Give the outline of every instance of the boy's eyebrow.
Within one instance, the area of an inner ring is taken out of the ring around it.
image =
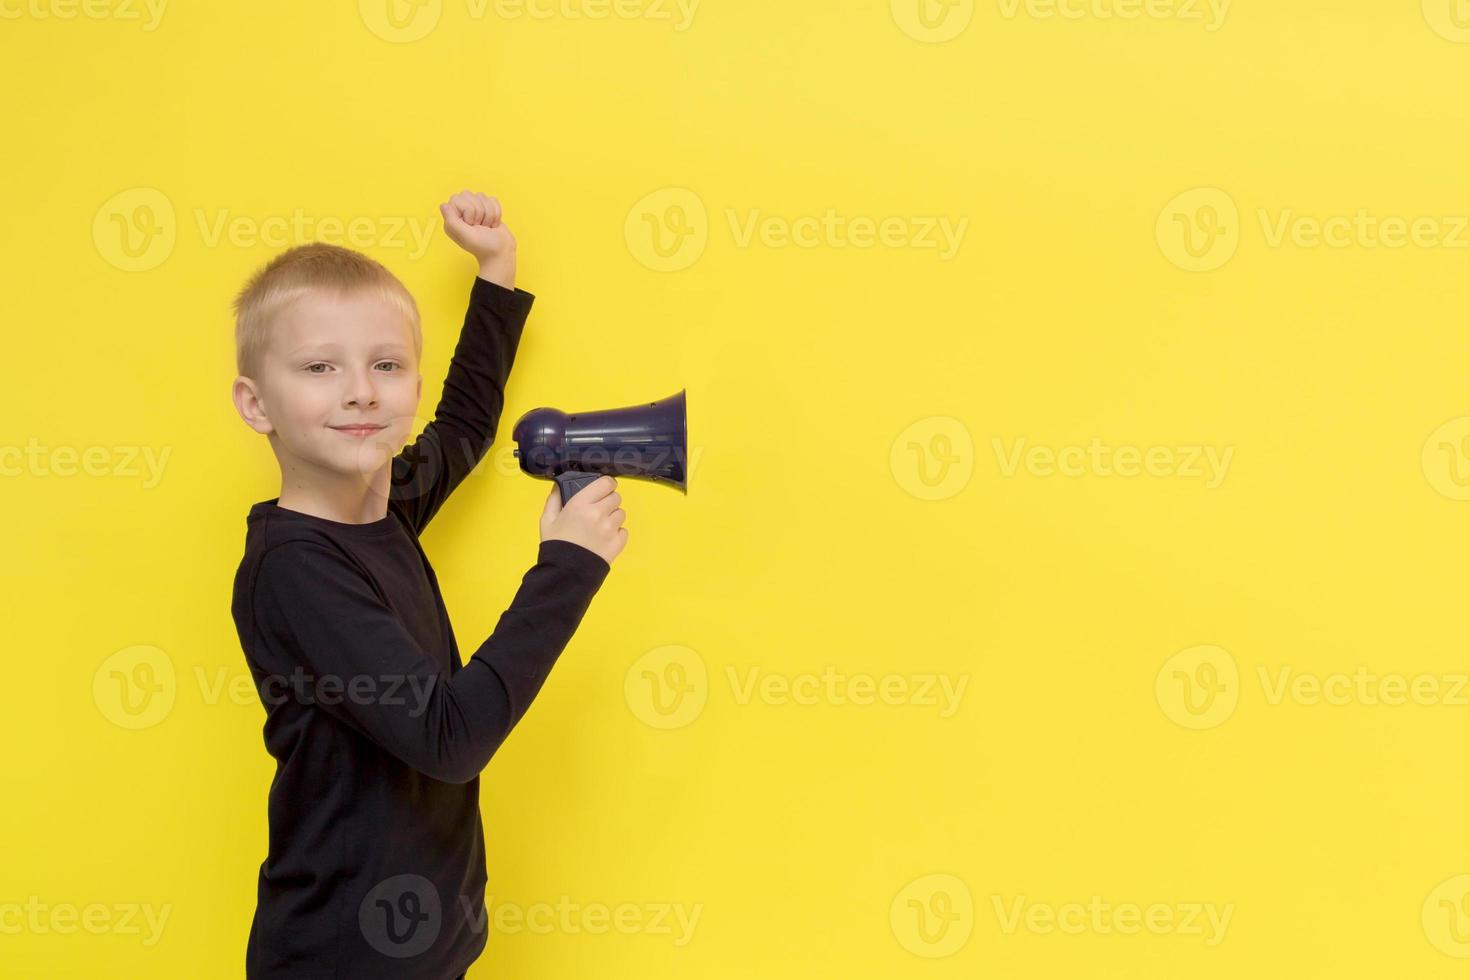
[[[308,343],[301,345],[287,353],[288,358],[302,355],[308,352],[317,351],[325,353],[338,351],[341,345],[334,341],[315,343]],[[392,341],[385,341],[370,347],[369,351],[407,352],[409,348],[400,342]]]

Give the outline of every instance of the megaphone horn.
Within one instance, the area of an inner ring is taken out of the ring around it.
[[[649,480],[670,485],[687,494],[687,424],[685,389],[662,400],[619,408],[569,414],[554,408],[540,407],[523,414],[511,433],[518,447],[512,452],[519,460],[522,471],[533,476],[554,480],[560,488],[562,504],[602,475]]]

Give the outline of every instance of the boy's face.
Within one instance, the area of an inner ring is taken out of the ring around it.
[[[386,300],[369,293],[345,294],[312,289],[290,304],[274,323],[255,389],[255,405],[241,404],[242,413],[257,431],[269,433],[284,473],[309,478],[309,474],[370,476],[388,463],[408,440],[422,390],[411,327],[401,312]],[[379,427],[371,430],[354,430],[353,426]]]

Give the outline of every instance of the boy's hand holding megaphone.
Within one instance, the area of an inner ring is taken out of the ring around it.
[[[668,398],[619,408],[569,414],[546,406],[523,414],[511,434],[518,446],[513,452],[525,473],[554,482],[541,519],[542,540],[557,538],[577,543],[602,556],[610,565],[628,541],[620,495],[616,490],[618,476],[661,483],[688,493],[686,393],[682,390]]]
[[[562,504],[559,486],[552,484],[540,521],[541,540],[566,540],[592,551],[611,564],[626,546],[629,531],[621,525],[627,514],[621,507],[621,496],[616,490],[616,481],[612,476],[602,475]]]

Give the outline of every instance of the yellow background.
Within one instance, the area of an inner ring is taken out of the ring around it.
[[[397,13],[433,19],[421,39],[396,38],[374,3],[171,3],[153,29],[120,2],[68,20],[63,0],[7,0],[0,36],[5,132],[3,437],[6,796],[0,815],[0,976],[239,977],[265,840],[269,761],[256,700],[216,689],[246,675],[228,604],[249,506],[280,491],[273,457],[233,411],[231,295],[277,246],[209,233],[222,216],[256,232],[295,212],[384,230],[366,246],[418,296],[425,324],[423,417],[432,413],[475,269],[439,231],[436,203],[462,187],[498,194],[521,247],[518,284],[536,294],[493,454],[425,535],[465,655],[489,632],[534,556],[545,485],[514,470],[509,427],[528,408],[604,409],[689,391],[691,492],[623,481],[631,541],[534,707],[482,778],[492,903],[699,908],[694,934],[497,931],[470,977],[1449,977],[1470,951],[1467,736],[1464,548],[1470,231],[1435,246],[1312,245],[1270,234],[1283,217],[1429,218],[1447,240],[1469,208],[1470,11],[1431,1],[1236,2],[1213,31],[1203,2],[1127,20],[1089,2],[1076,19],[994,1],[927,11],[953,38],[927,42],[912,4],[704,0],[682,30],[649,0],[598,19],[572,0],[547,18],[455,0]],[[1016,901],[1064,913],[1069,903],[1231,909],[1225,933],[1006,926]],[[922,702],[858,704],[823,687],[812,704],[742,692],[730,675],[792,681],[828,670],[875,684],[966,683],[957,711]],[[174,673],[175,700],[155,723],[128,729],[108,701],[108,659],[138,647]],[[1271,696],[1278,677],[1351,675],[1434,678],[1441,696],[1398,705]],[[1074,476],[1005,461],[1025,446],[1173,447],[1174,471],[1127,477],[1089,465]],[[899,219],[892,243],[857,247],[837,234],[808,247],[737,234],[754,211],[787,226],[830,209],[846,221]],[[148,905],[169,915],[159,936],[16,924],[27,901],[54,907]],[[673,658],[703,706],[670,726],[650,699]],[[1169,228],[1216,229],[1228,261],[1200,272]],[[690,229],[691,262],[670,270],[638,228]],[[969,224],[951,258],[914,239],[936,217]],[[173,234],[136,261],[120,250],[119,220]],[[1184,446],[1233,453],[1218,485],[1186,471]],[[1217,718],[1191,714],[1203,656],[1216,666]],[[421,256],[385,232],[396,217],[434,231]],[[93,448],[103,466],[65,477],[65,452]],[[170,454],[153,485],[131,450]],[[139,212],[139,188],[163,196],[173,212]]]

